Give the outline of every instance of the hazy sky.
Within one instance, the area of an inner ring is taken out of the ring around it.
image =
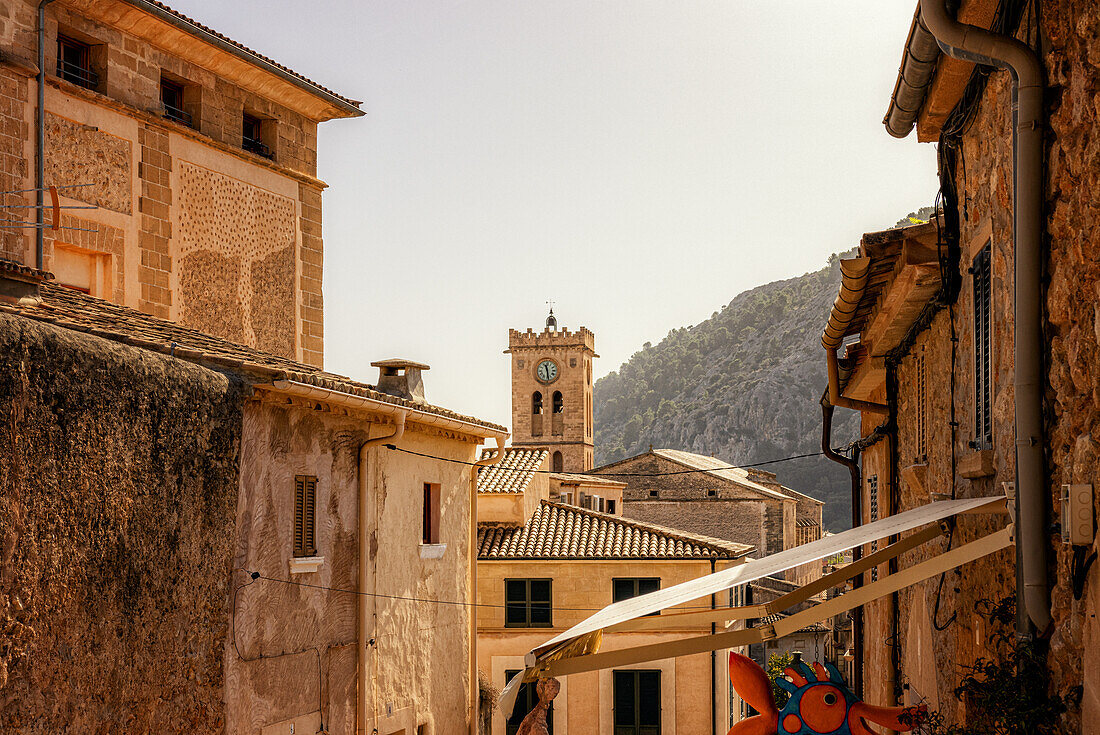
[[[563,326],[588,326],[597,336],[597,376],[614,370],[646,341],[658,342],[671,328],[699,323],[746,288],[818,269],[831,253],[855,246],[862,232],[886,228],[912,209],[931,204],[937,187],[933,146],[889,138],[882,125],[916,0],[661,2],[422,0],[314,2],[306,9],[298,0],[168,1],[178,9],[346,96],[364,101],[365,117],[320,126],[319,176],[331,185],[324,197],[326,368],[373,382],[372,360],[403,356],[432,365],[425,379],[429,401],[491,420],[510,424],[507,328],[541,327],[550,298]]]

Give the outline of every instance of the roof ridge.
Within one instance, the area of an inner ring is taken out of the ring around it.
[[[718,546],[728,551],[740,551],[754,548],[749,545],[694,533],[656,524],[636,520],[593,510],[579,506],[543,499],[540,503],[587,515],[595,518],[646,531],[706,545]]]

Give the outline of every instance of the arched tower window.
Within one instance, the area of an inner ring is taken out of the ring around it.
[[[552,456],[552,472],[563,472],[563,457],[561,451],[555,451]]]
[[[564,412],[564,404],[562,395],[560,391],[554,391],[552,398],[552,409],[555,414]]]
[[[532,414],[539,415],[543,413],[543,398],[540,391],[536,391],[532,397]]]

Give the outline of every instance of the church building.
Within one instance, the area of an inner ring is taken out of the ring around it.
[[[542,448],[550,452],[551,470],[555,472],[584,473],[594,466],[593,395],[593,360],[598,357],[594,348],[594,334],[583,326],[575,331],[558,327],[552,308],[542,332],[510,330],[508,350],[512,361],[512,443],[513,447]]]

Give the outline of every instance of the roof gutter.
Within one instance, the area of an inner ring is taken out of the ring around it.
[[[923,20],[918,4],[904,49],[898,76],[887,113],[883,121],[888,133],[895,138],[905,138],[912,130],[933,78],[940,52],[936,39]]]
[[[384,401],[342,392],[285,379],[278,379],[269,384],[256,386],[280,393],[327,402],[351,408],[360,408],[392,415],[404,415],[417,423],[458,431],[482,438],[493,438],[502,442],[509,436],[509,432],[493,429],[480,424],[444,416]]]
[[[1015,290],[1014,379],[1017,511],[1017,563],[1021,565],[1022,589],[1017,589],[1018,600],[1028,615],[1018,617],[1018,635],[1029,635],[1027,618],[1039,632],[1045,632],[1052,622],[1045,533],[1046,498],[1043,462],[1042,375],[1041,357],[1045,349],[1042,337],[1041,277],[1043,264],[1041,244],[1042,226],[1043,149],[1042,70],[1037,53],[1019,40],[956,21],[947,11],[946,0],[921,0],[920,11],[925,26],[934,34],[944,52],[958,59],[1009,69],[1012,79],[1014,178],[1014,212]]]
[[[828,379],[828,402],[833,406],[885,415],[889,409],[886,405],[843,397],[840,390],[837,351],[841,346],[848,328],[855,316],[870,278],[872,260],[869,256],[840,260],[842,281],[839,293],[822,336],[822,345],[826,352]]]
[[[159,4],[148,0],[121,0],[184,32],[199,38],[205,42],[261,68],[266,71],[353,116],[361,116],[366,113],[358,107],[306,79],[293,74],[257,54],[250,53],[224,39],[168,10]]]

